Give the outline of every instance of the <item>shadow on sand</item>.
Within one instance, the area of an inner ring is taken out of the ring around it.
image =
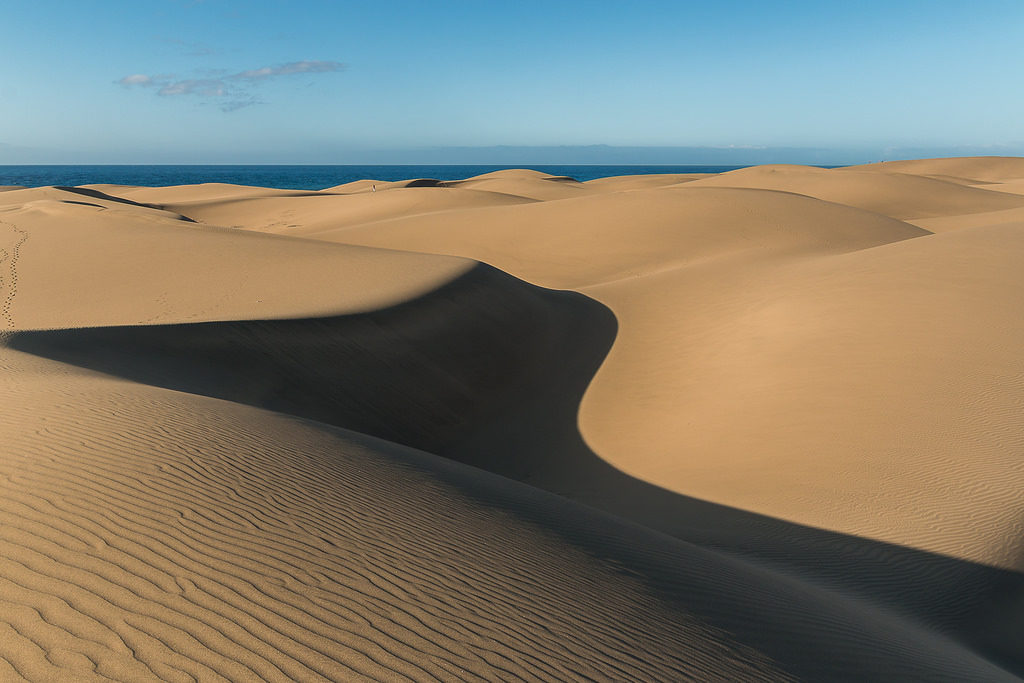
[[[857,599],[869,601],[950,636],[1009,671],[1024,672],[1024,574],[872,540],[807,527],[678,494],[632,478],[611,467],[587,447],[576,428],[581,397],[616,338],[617,322],[611,310],[581,294],[537,288],[482,264],[432,293],[387,309],[362,314],[302,319],[236,321],[16,332],[6,339],[11,348],[152,385],[252,405],[348,429],[434,453],[536,486],[691,543],[781,571]],[[555,531],[598,556],[608,551],[589,540],[587,530]],[[544,519],[519,508],[511,511],[540,526]]]

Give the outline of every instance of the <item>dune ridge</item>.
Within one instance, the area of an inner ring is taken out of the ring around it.
[[[1017,680],[1024,672],[1023,466],[1024,414],[1022,221],[1024,160],[982,158],[888,163],[854,168],[759,167],[715,175],[611,178],[585,183],[522,169],[455,181],[361,182],[314,193],[220,185],[11,189],[0,194],[1,368],[5,376],[0,494],[0,670],[32,680],[348,680],[354,678],[432,680]]]
[[[859,172],[851,168],[835,169],[780,165],[745,168],[694,181],[692,186],[715,186],[771,189],[809,195],[824,200],[857,207],[899,219],[918,219],[954,214],[1021,207],[1020,200],[990,191],[988,187],[967,186],[929,176],[889,172]]]

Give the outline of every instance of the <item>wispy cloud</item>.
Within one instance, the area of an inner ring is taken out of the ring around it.
[[[149,75],[145,74],[130,74],[115,82],[126,88],[153,88],[158,96],[166,97],[181,96],[195,96],[216,102],[224,112],[229,112],[264,102],[256,96],[252,89],[262,83],[276,78],[306,74],[319,74],[343,71],[346,66],[340,62],[307,60],[219,75],[209,72],[202,78],[179,78],[172,74]]]
[[[161,96],[188,95],[198,95],[206,97],[219,97],[226,96],[231,88],[219,79],[188,79],[165,83],[158,88],[157,94]]]
[[[258,69],[243,71],[228,78],[257,81],[280,76],[308,73],[323,73],[340,71],[344,69],[344,65],[340,63],[331,61],[299,61],[272,67],[264,67]]]
[[[266,102],[254,96],[250,96],[242,99],[227,100],[220,103],[220,109],[225,112],[230,112],[251,106],[262,104]]]
[[[159,37],[161,41],[177,47],[187,56],[207,56],[219,53],[221,51],[207,43],[184,40],[177,38],[173,38]]]
[[[153,78],[144,74],[133,74],[124,77],[117,82],[125,87],[136,86],[148,86],[153,84]]]

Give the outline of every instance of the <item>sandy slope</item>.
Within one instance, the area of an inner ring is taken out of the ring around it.
[[[579,287],[703,262],[786,253],[810,253],[823,249],[852,249],[923,235],[925,231],[885,217],[792,194],[743,189],[695,188],[691,182],[680,186],[609,193],[580,199],[470,210],[376,222],[368,225],[323,229],[320,224],[297,229],[294,234],[353,244],[394,247],[400,244],[408,249],[468,255],[547,287]]]
[[[895,161],[849,167],[845,170],[856,172],[865,171],[907,173],[921,175],[946,175],[983,181],[997,182],[1012,179],[1024,179],[1024,158],[1016,157],[962,157],[958,158],[947,158]]]
[[[1024,179],[1017,179],[1001,182],[988,182],[979,186],[985,189],[1014,194],[1020,195],[1024,194]]]
[[[945,216],[907,221],[932,232],[946,232],[952,230],[990,226],[1020,224],[1024,223],[1024,207],[1011,209]]]
[[[337,227],[383,220],[400,216],[421,215],[468,208],[530,203],[532,199],[515,195],[469,189],[446,189],[431,185],[422,187],[393,187],[374,192],[367,191],[335,194],[330,191],[284,194],[279,191],[255,192],[244,188],[235,194],[201,194],[199,199],[185,199],[178,188],[150,188],[123,194],[127,197],[144,198],[155,206],[184,214],[196,220],[217,225],[293,234],[295,229],[313,226]]]
[[[1012,191],[1024,176],[1024,159],[902,161],[853,169],[762,167],[713,176],[639,176],[579,183],[530,171],[504,171],[455,182],[358,183],[313,193],[219,185],[14,189],[0,195],[0,281],[4,319],[0,493],[0,677],[275,680],[375,678],[1009,680],[1024,672],[1024,500],[1024,370],[1019,351],[1024,345],[1024,199]]]
[[[5,192],[4,202],[21,193],[31,193],[23,204],[0,206],[0,247],[10,250],[20,243],[16,266],[17,287],[6,286],[10,308],[4,315],[25,329],[228,319],[236,317],[291,317],[332,312],[354,312],[388,306],[434,288],[473,267],[467,261],[341,246],[327,250],[320,244],[268,235],[247,234],[240,240],[236,231],[182,220],[178,214],[139,206],[89,198],[58,190]],[[303,286],[300,292],[293,287],[296,272],[302,272]]]
[[[638,189],[646,189],[673,185],[710,176],[712,174],[700,173],[692,174],[653,174],[620,176],[600,178],[585,182],[591,188],[598,188],[605,191],[618,191]]]
[[[680,679],[763,680],[796,677],[996,680],[1009,677],[961,646],[895,615],[601,515],[531,489],[395,445],[225,402],[110,379],[6,352],[2,368],[20,379],[3,388],[7,417],[1,498],[4,625],[0,651],[6,676],[184,680],[222,677],[232,680],[347,680],[359,676],[378,678]]]
[[[927,176],[900,173],[860,171],[849,169],[825,169],[785,165],[746,168],[694,181],[693,186],[715,186],[760,188],[800,193],[828,201],[854,206],[900,219],[925,218],[960,213],[971,213],[1024,206],[1020,198],[1010,197],[1003,193],[994,193],[980,187],[972,187]]]
[[[1024,480],[1024,417],[1019,408],[1024,392],[1024,364],[1018,352],[1024,339],[1024,279],[1020,274],[1024,232],[1021,225],[954,232],[756,270],[685,269],[586,290],[614,310],[621,328],[614,347],[581,405],[580,428],[589,445],[621,470],[686,494],[806,524],[1024,571],[1020,487]],[[635,433],[647,435],[638,449]]]

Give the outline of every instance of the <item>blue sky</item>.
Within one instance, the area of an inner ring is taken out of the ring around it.
[[[407,161],[459,162],[457,148],[507,146],[735,147],[746,148],[814,148],[835,154],[837,163],[900,153],[1024,153],[1024,3],[1019,0],[850,2],[816,1],[616,2],[447,0],[370,2],[301,2],[214,0],[54,1],[4,2],[0,37],[0,163],[362,163]]]

